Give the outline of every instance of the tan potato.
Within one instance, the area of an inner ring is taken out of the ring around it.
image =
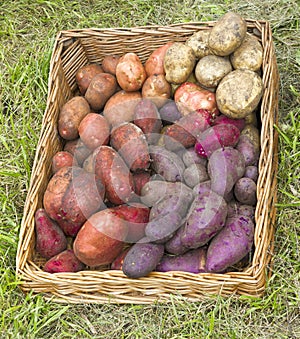
[[[89,86],[85,94],[85,98],[89,103],[92,109],[96,111],[100,111],[104,106],[108,99],[116,92],[117,88],[117,83],[116,78],[114,75],[107,73],[100,73],[102,74],[95,75],[91,81]]]
[[[108,100],[104,108],[103,115],[108,121],[111,126],[116,126],[124,122],[128,122],[133,121],[135,108],[142,98],[140,91],[132,92],[127,92],[123,90],[117,92],[112,96]]]
[[[79,125],[82,119],[90,112],[90,108],[89,104],[85,98],[80,96],[75,96],[64,104],[59,113],[58,126],[59,133],[61,137],[67,140],[72,140],[78,138],[79,135],[78,130]]]
[[[84,117],[79,126],[79,134],[81,139],[88,148],[92,150],[101,145],[108,145],[110,130],[108,121],[100,114],[94,113],[90,113]]]
[[[258,105],[263,93],[263,83],[261,77],[255,72],[248,70],[234,70],[225,76],[218,85],[216,92],[216,99],[219,110],[225,115],[231,118],[238,119],[244,118],[253,111]]]
[[[191,37],[187,39],[186,44],[188,46],[192,48],[196,57],[196,58],[200,59],[205,56],[206,56],[212,53],[211,52],[208,45],[208,40],[210,33],[210,29],[208,30],[201,30],[194,33]]]
[[[81,94],[84,95],[93,77],[98,74],[103,73],[103,68],[98,64],[92,63],[94,64],[89,64],[82,67],[77,71],[75,78]]]
[[[158,108],[160,108],[170,99],[171,95],[171,86],[163,74],[154,74],[150,76],[149,76],[144,83],[142,89],[142,97],[150,99]]]
[[[144,66],[148,77],[154,74],[165,74],[164,65],[164,60],[165,54],[167,50],[172,44],[174,42],[170,42],[153,51],[152,53],[146,61]]]
[[[247,124],[241,132],[241,136],[244,135],[246,135],[254,145],[256,149],[258,149],[259,151],[260,145],[260,133],[257,127],[253,126],[255,125]]]
[[[109,73],[115,75],[116,75],[116,68],[120,58],[120,56],[114,55],[106,55],[102,61],[102,67],[104,72]]]
[[[195,76],[198,81],[201,85],[209,88],[216,87],[224,76],[230,72],[232,68],[229,58],[213,55],[207,55],[200,59],[197,64],[195,70]]]
[[[254,71],[258,71],[262,65],[263,57],[263,50],[262,46],[258,40],[254,37],[249,34],[247,34],[241,45],[231,54],[230,59],[232,66],[236,69],[248,69]]]
[[[126,53],[120,58],[118,63],[116,67],[116,77],[119,84],[122,89],[130,92],[134,91],[138,91],[142,86],[147,77],[146,72],[142,63],[140,59],[137,54],[133,53]]]
[[[167,49],[164,60],[164,67],[166,74],[166,80],[171,83],[180,84],[186,81],[192,72],[195,66],[196,58],[192,48],[188,46],[181,42],[175,42]]]
[[[245,37],[247,30],[247,26],[246,22],[239,14],[232,12],[228,12],[219,19],[215,24],[211,30],[209,37],[209,47],[212,52],[217,55],[222,56],[228,56],[233,52],[240,46],[242,42]]]

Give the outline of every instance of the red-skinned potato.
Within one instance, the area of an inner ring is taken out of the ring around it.
[[[93,77],[98,74],[103,73],[103,69],[99,64],[93,63],[94,64],[89,64],[81,67],[77,72],[75,76],[76,82],[79,88],[80,94],[84,95]]]
[[[138,126],[144,133],[148,143],[152,144],[156,143],[159,137],[159,134],[162,128],[162,124],[158,110],[155,104],[149,99],[143,98],[135,107],[133,120],[134,124]]]
[[[49,259],[45,264],[43,268],[44,271],[50,273],[76,272],[83,270],[85,266],[75,255],[73,250],[72,249],[68,249],[64,251]]]
[[[120,125],[112,130],[110,138],[110,142],[112,147],[117,150],[124,160],[129,168],[134,172],[138,170],[145,170],[149,168],[150,164],[150,157],[148,149],[148,145],[145,136],[143,132],[139,127],[132,123],[125,123]]]
[[[194,83],[189,82],[185,82],[178,87],[175,92],[174,96],[174,100],[180,112],[184,115],[188,114],[199,109],[208,110],[213,115],[218,115],[219,113],[217,107],[215,93],[203,88],[198,85]]]
[[[169,42],[164,45],[154,50],[146,61],[144,66],[148,77],[154,74],[165,74],[164,65],[164,60],[165,54],[167,50],[172,44],[174,42]]]
[[[59,133],[61,137],[67,140],[72,140],[78,138],[79,135],[78,130],[79,125],[82,119],[90,112],[90,108],[89,104],[85,98],[80,96],[75,96],[64,104],[59,113],[58,126]]]
[[[93,150],[99,146],[103,145],[107,145],[109,140],[110,130],[109,124],[106,119],[102,115],[95,113],[90,113],[84,117],[79,126],[79,134],[81,139],[84,143],[89,149]]]
[[[116,259],[111,263],[111,267],[109,267],[113,270],[122,270],[122,266],[123,266],[124,259],[130,248],[129,247],[125,249],[116,257]]]
[[[151,101],[155,103],[158,108],[160,108],[170,99],[171,95],[171,87],[170,83],[166,81],[165,76],[162,74],[154,74],[150,76],[145,80],[145,81],[142,88],[142,97],[150,99]]]
[[[55,173],[61,168],[67,166],[78,166],[78,162],[77,161],[71,153],[67,151],[59,151],[53,156],[52,161],[52,172]]]
[[[67,239],[65,235],[62,230],[56,222],[49,217],[44,209],[40,207],[35,213],[35,221],[36,243],[36,249],[44,258],[48,259],[58,254],[63,251],[67,248]]]
[[[134,188],[134,184],[132,174],[124,161],[120,155],[112,147],[108,146],[100,146],[93,152],[94,170],[95,174],[99,177],[105,186],[106,197],[111,203],[116,204],[122,204],[132,200],[135,196]]]
[[[98,111],[102,110],[107,101],[117,90],[117,83],[116,78],[114,75],[107,73],[101,73],[94,76],[91,81],[89,86],[86,91],[85,98],[88,102],[93,110]]]
[[[147,77],[146,72],[142,63],[140,59],[137,54],[131,52],[125,54],[120,58],[116,68],[116,77],[119,84],[122,89],[129,92],[133,91],[137,91],[141,89],[143,84]]]
[[[143,186],[149,181],[151,177],[150,172],[146,171],[139,171],[135,173],[133,173],[133,178],[135,190],[135,193],[139,196],[141,195],[141,191]]]
[[[108,121],[111,126],[116,126],[124,122],[129,122],[133,120],[135,108],[142,98],[140,91],[131,92],[127,92],[123,90],[117,92],[109,98],[104,108],[103,115]]]
[[[114,211],[122,218],[126,221],[126,224],[128,229],[128,233],[125,240],[129,243],[134,243],[142,239],[145,235],[145,228],[149,220],[149,216],[150,210],[147,206],[140,203],[132,203],[129,205],[125,204],[114,207],[111,209]]]
[[[74,140],[67,141],[64,147],[64,151],[67,151],[71,153],[76,160],[79,166],[81,166],[87,157],[91,154],[91,150],[86,146],[80,138],[78,138]]]
[[[106,209],[92,215],[84,224],[78,233],[74,241],[73,247],[76,257],[85,264],[92,267],[109,264],[111,264],[116,257],[121,253],[128,230],[124,219],[119,217],[115,212],[110,209]]]
[[[120,56],[114,55],[106,55],[102,61],[102,67],[104,72],[109,73],[115,75],[116,75],[116,68],[120,58]]]

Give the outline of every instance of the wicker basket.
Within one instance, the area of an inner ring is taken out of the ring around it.
[[[263,46],[263,56],[262,75],[264,86],[264,94],[260,105],[261,137],[261,154],[259,162],[259,175],[257,187],[258,201],[256,211],[255,249],[249,265],[243,271],[231,272],[224,274],[194,274],[181,272],[153,273],[146,277],[138,279],[129,279],[120,271],[113,270],[93,271],[88,270],[75,273],[50,274],[42,271],[41,266],[43,262],[35,251],[34,214],[37,208],[42,207],[42,197],[51,174],[51,158],[55,152],[62,149],[62,144],[57,131],[57,121],[59,110],[66,101],[72,97],[77,89],[75,81],[75,74],[78,68],[90,62],[101,62],[104,56],[112,53],[121,55],[127,52],[136,52],[144,62],[152,51],[169,41],[184,41],[196,31],[205,30],[213,26],[214,22],[195,22],[178,24],[167,26],[153,26],[129,28],[97,29],[86,29],[62,31],[58,34],[51,59],[48,89],[48,99],[36,152],[28,194],[26,199],[20,233],[16,262],[18,275],[21,280],[21,289],[27,292],[43,293],[46,298],[65,303],[152,303],[156,301],[170,301],[173,294],[195,302],[208,294],[260,296],[264,293],[272,259],[275,216],[277,157],[277,136],[273,127],[277,120],[278,108],[278,73],[271,32],[269,23],[264,21],[246,20],[249,33],[258,36]]]

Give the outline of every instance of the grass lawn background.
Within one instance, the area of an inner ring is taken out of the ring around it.
[[[142,0],[99,1],[25,0],[15,1],[1,0],[0,6],[0,220],[0,338],[201,338],[300,338],[300,281],[299,277],[300,235],[300,187],[299,183],[300,171],[300,6],[298,0],[248,1],[166,1]],[[278,129],[280,138],[279,155],[278,188],[279,193],[277,225],[276,229],[273,273],[263,298],[237,297],[224,298],[216,297],[193,303],[181,302],[164,305],[64,305],[47,302],[39,295],[25,295],[18,289],[15,277],[15,261],[19,229],[34,155],[39,135],[43,113],[46,105],[49,63],[54,41],[58,30],[92,27],[121,27],[154,24],[165,25],[179,22],[216,20],[230,10],[238,12],[246,18],[268,20],[271,25],[280,75],[280,96],[279,103],[280,113]]]

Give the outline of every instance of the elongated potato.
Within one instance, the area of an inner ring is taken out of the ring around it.
[[[164,65],[164,60],[165,54],[167,50],[172,44],[174,42],[169,42],[153,51],[149,57],[146,61],[144,66],[148,77],[154,74],[165,74]]]
[[[254,233],[254,225],[251,219],[243,215],[228,218],[225,226],[212,240],[207,251],[206,269],[210,272],[222,272],[239,261],[249,253],[253,245]]]
[[[193,248],[197,248],[204,245],[221,230],[225,223],[227,215],[227,204],[223,197],[222,197],[211,190],[196,197],[189,211],[185,225],[181,237],[182,244],[186,247],[191,249]]]
[[[206,167],[202,164],[192,164],[192,165],[186,168],[183,175],[184,181],[186,185],[192,188],[194,187],[201,182],[203,182],[209,179],[209,178]]]
[[[58,125],[59,135],[60,133],[61,137],[67,140],[72,140],[78,138],[79,135],[78,130],[79,125],[82,119],[90,112],[90,108],[89,104],[85,98],[80,96],[76,96],[66,102],[61,109],[59,114]]]
[[[67,249],[50,258],[45,264],[43,268],[44,271],[50,273],[76,272],[78,272],[84,269],[85,265],[77,258],[72,249]]]
[[[104,185],[106,193],[106,197],[111,203],[116,204],[122,204],[132,200],[135,196],[134,189],[134,184],[132,174],[126,164],[122,158],[112,147],[108,146],[100,146],[96,148],[93,154],[94,160],[94,171],[96,175],[100,178]]]
[[[137,126],[135,124],[126,122],[114,128],[111,133],[110,139],[110,143],[113,148],[120,154],[126,163],[129,168],[134,172],[138,170],[145,170],[149,168],[150,164],[150,158],[147,141],[145,136],[142,130]]]

